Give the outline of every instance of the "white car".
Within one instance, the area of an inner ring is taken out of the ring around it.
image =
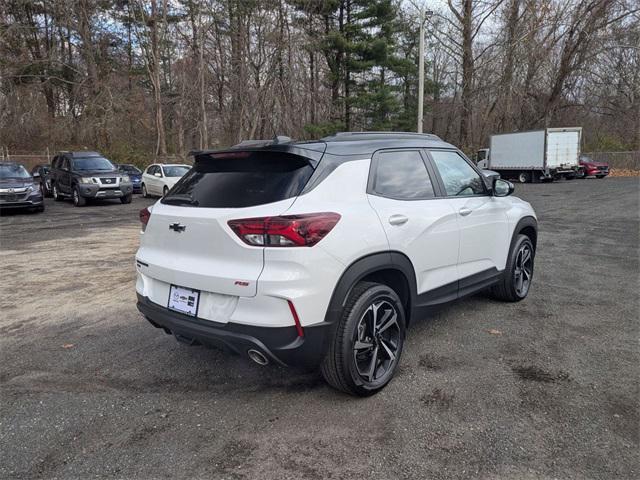
[[[142,193],[144,197],[155,196],[165,196],[171,188],[191,169],[191,165],[177,164],[153,164],[148,166],[143,173],[141,183]]]
[[[319,366],[324,377],[333,387],[355,395],[366,396],[381,390],[395,374],[402,353],[406,329],[442,304],[487,289],[504,302],[524,300],[531,286],[537,237],[537,220],[531,205],[510,195],[514,186],[506,180],[486,178],[458,149],[431,135],[399,133],[344,133],[313,142],[274,142],[219,151],[196,152],[194,167],[166,197],[141,212],[142,229],[136,258],[138,307],[151,324],[187,343],[215,345],[247,357],[260,364],[273,363],[292,366]]]

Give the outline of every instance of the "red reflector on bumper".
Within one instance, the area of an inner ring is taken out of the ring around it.
[[[304,333],[296,310],[291,300],[287,300],[290,310],[294,320],[298,336],[300,337],[304,337]]]

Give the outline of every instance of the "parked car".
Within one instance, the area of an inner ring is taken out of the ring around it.
[[[112,199],[119,198],[122,204],[131,203],[133,186],[128,175],[119,173],[115,166],[107,159],[97,152],[81,151],[79,152],[62,152],[53,159],[51,169],[49,173],[54,200],[60,201],[66,198],[71,198],[75,206],[84,206],[89,199]]]
[[[46,164],[41,164],[43,165],[38,165],[32,168],[31,173],[32,177],[40,184],[41,191],[45,197],[51,197],[52,195],[50,181],[49,177],[50,165]]]
[[[589,157],[584,155],[580,157],[580,165],[582,168],[580,178],[585,178],[589,176],[594,176],[597,178],[602,178],[606,177],[609,173],[609,167],[608,163],[604,162],[600,162],[594,161]]]
[[[141,183],[142,185],[142,171],[134,165],[128,164],[118,164],[117,167],[120,172],[128,175],[131,180],[133,187],[133,193],[142,193]]]
[[[34,211],[42,212],[45,208],[44,201],[39,182],[30,174],[22,164],[11,162],[0,162],[0,210],[11,209],[28,209]]]
[[[171,188],[191,169],[191,165],[175,164],[151,164],[145,171],[142,176],[142,193],[144,197],[155,196],[165,196]]]
[[[140,212],[142,228],[136,259],[138,308],[151,324],[189,344],[203,343],[220,346],[263,364],[271,363],[293,366],[319,366],[324,378],[335,388],[354,395],[368,396],[382,389],[395,374],[404,347],[406,329],[440,305],[488,288],[500,301],[517,302],[527,297],[532,281],[538,222],[530,204],[511,196],[513,184],[495,177],[490,185],[475,165],[458,149],[433,135],[400,133],[343,133],[312,142],[266,142],[260,146],[196,152],[194,167],[162,200]]]

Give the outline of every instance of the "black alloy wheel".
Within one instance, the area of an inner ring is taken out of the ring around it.
[[[372,385],[378,382],[384,382],[386,376],[393,372],[399,356],[399,349],[401,345],[401,332],[398,322],[398,313],[394,305],[386,300],[379,300],[369,306],[360,319],[354,332],[353,347],[353,359],[356,370],[363,382]]]

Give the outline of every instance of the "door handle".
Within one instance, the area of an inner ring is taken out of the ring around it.
[[[388,220],[391,225],[395,225],[396,226],[401,225],[407,222],[408,221],[408,217],[398,214],[394,214],[396,215],[391,215]]]
[[[472,210],[466,207],[463,207],[459,209],[459,214],[462,216],[466,216],[472,213]]]

